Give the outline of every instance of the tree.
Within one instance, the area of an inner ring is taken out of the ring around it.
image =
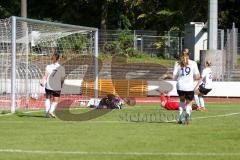
[[[239,7],[240,9],[240,0],[219,0],[219,14],[218,19],[219,17],[218,23],[219,21],[219,27],[223,29],[227,29],[232,27],[232,26],[233,21],[238,29],[240,26],[240,17],[239,19],[240,12]]]
[[[145,25],[143,29],[149,28],[148,29],[158,30],[159,32],[163,32],[167,30],[171,30],[173,28],[178,28],[178,30],[183,30],[184,28],[184,24],[193,21],[201,21],[206,22],[207,18],[207,0],[196,1],[190,0],[184,0],[184,4],[183,1],[175,0],[161,1],[154,0],[150,1],[144,1],[144,4],[142,8],[142,13],[138,16],[138,20],[141,20],[144,25]]]
[[[106,30],[107,28],[107,21],[108,9],[108,5],[107,0],[102,0],[101,9],[101,22],[100,27],[102,30]]]
[[[104,29],[120,29],[143,30],[155,30],[162,32],[172,30],[178,30],[182,31],[184,28],[184,24],[195,21],[196,22],[206,22],[207,20],[208,0],[134,0],[43,0],[39,1],[33,0],[28,0],[28,17],[41,20],[48,19],[55,21],[85,26],[89,26]],[[224,29],[231,27],[234,21],[236,25],[239,29],[240,23],[239,13],[240,4],[240,0],[218,0],[219,4],[219,26]],[[7,1],[5,0],[0,0],[0,18],[5,18],[13,15],[20,16],[21,0],[15,0]]]
[[[20,16],[20,7],[21,5],[19,0],[10,0],[12,1],[1,0],[0,3],[0,17],[1,19],[6,18],[7,18],[13,15],[18,16]]]

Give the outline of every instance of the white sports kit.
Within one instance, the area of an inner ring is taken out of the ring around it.
[[[204,88],[208,89],[212,89],[212,70],[210,68],[206,68],[204,69],[203,69],[202,73],[201,77],[202,75],[203,80]]]
[[[195,86],[194,85],[194,75],[199,74],[199,72],[198,67],[196,62],[191,60],[188,60],[188,64],[187,67],[181,67],[179,63],[177,61],[175,64],[173,74],[174,75],[177,77],[177,90],[186,91],[193,91]]]

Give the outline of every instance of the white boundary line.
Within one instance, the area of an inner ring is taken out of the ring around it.
[[[35,150],[31,150],[13,149],[0,149],[0,153],[20,153],[39,154],[56,154],[75,155],[87,155],[110,156],[240,156],[240,153],[227,153],[221,152],[222,153],[207,152],[209,153],[201,152],[192,153],[180,152],[139,152],[97,152],[79,151],[53,151]]]
[[[211,116],[199,117],[191,118],[194,119],[207,119],[212,118],[223,117],[227,117],[236,115],[240,114],[240,112],[236,112],[234,113],[225,114],[219,115],[215,115]],[[169,122],[176,122],[174,121],[166,121]]]
[[[191,118],[194,119],[206,119],[210,118],[223,117],[227,117],[236,115],[240,114],[240,112],[236,112],[234,113],[224,114],[220,115],[216,115],[210,116],[201,117]]]

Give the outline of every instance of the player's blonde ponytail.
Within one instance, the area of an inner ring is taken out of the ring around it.
[[[180,53],[179,63],[181,67],[185,67],[189,64],[188,63],[190,52],[188,48],[184,48],[182,51],[181,55]]]

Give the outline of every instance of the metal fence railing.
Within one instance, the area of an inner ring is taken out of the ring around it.
[[[113,46],[117,49],[117,44],[115,43],[120,42],[127,41],[129,46],[147,54],[169,58],[179,54],[182,49],[183,40],[183,36],[177,32],[167,32],[163,35],[159,35],[156,31],[149,31],[137,30],[131,31],[109,30],[100,30],[99,33],[99,48],[101,52],[104,52],[105,47],[108,45],[109,48],[109,46]],[[114,54],[114,51],[110,53]]]
[[[233,70],[236,68],[237,64],[238,55],[240,54],[239,52],[239,48],[238,37],[239,39],[238,29],[234,27],[236,26],[234,24],[232,28],[233,29],[228,29],[226,33],[225,44],[223,52],[223,64],[224,80],[226,81],[231,80],[231,75]]]

